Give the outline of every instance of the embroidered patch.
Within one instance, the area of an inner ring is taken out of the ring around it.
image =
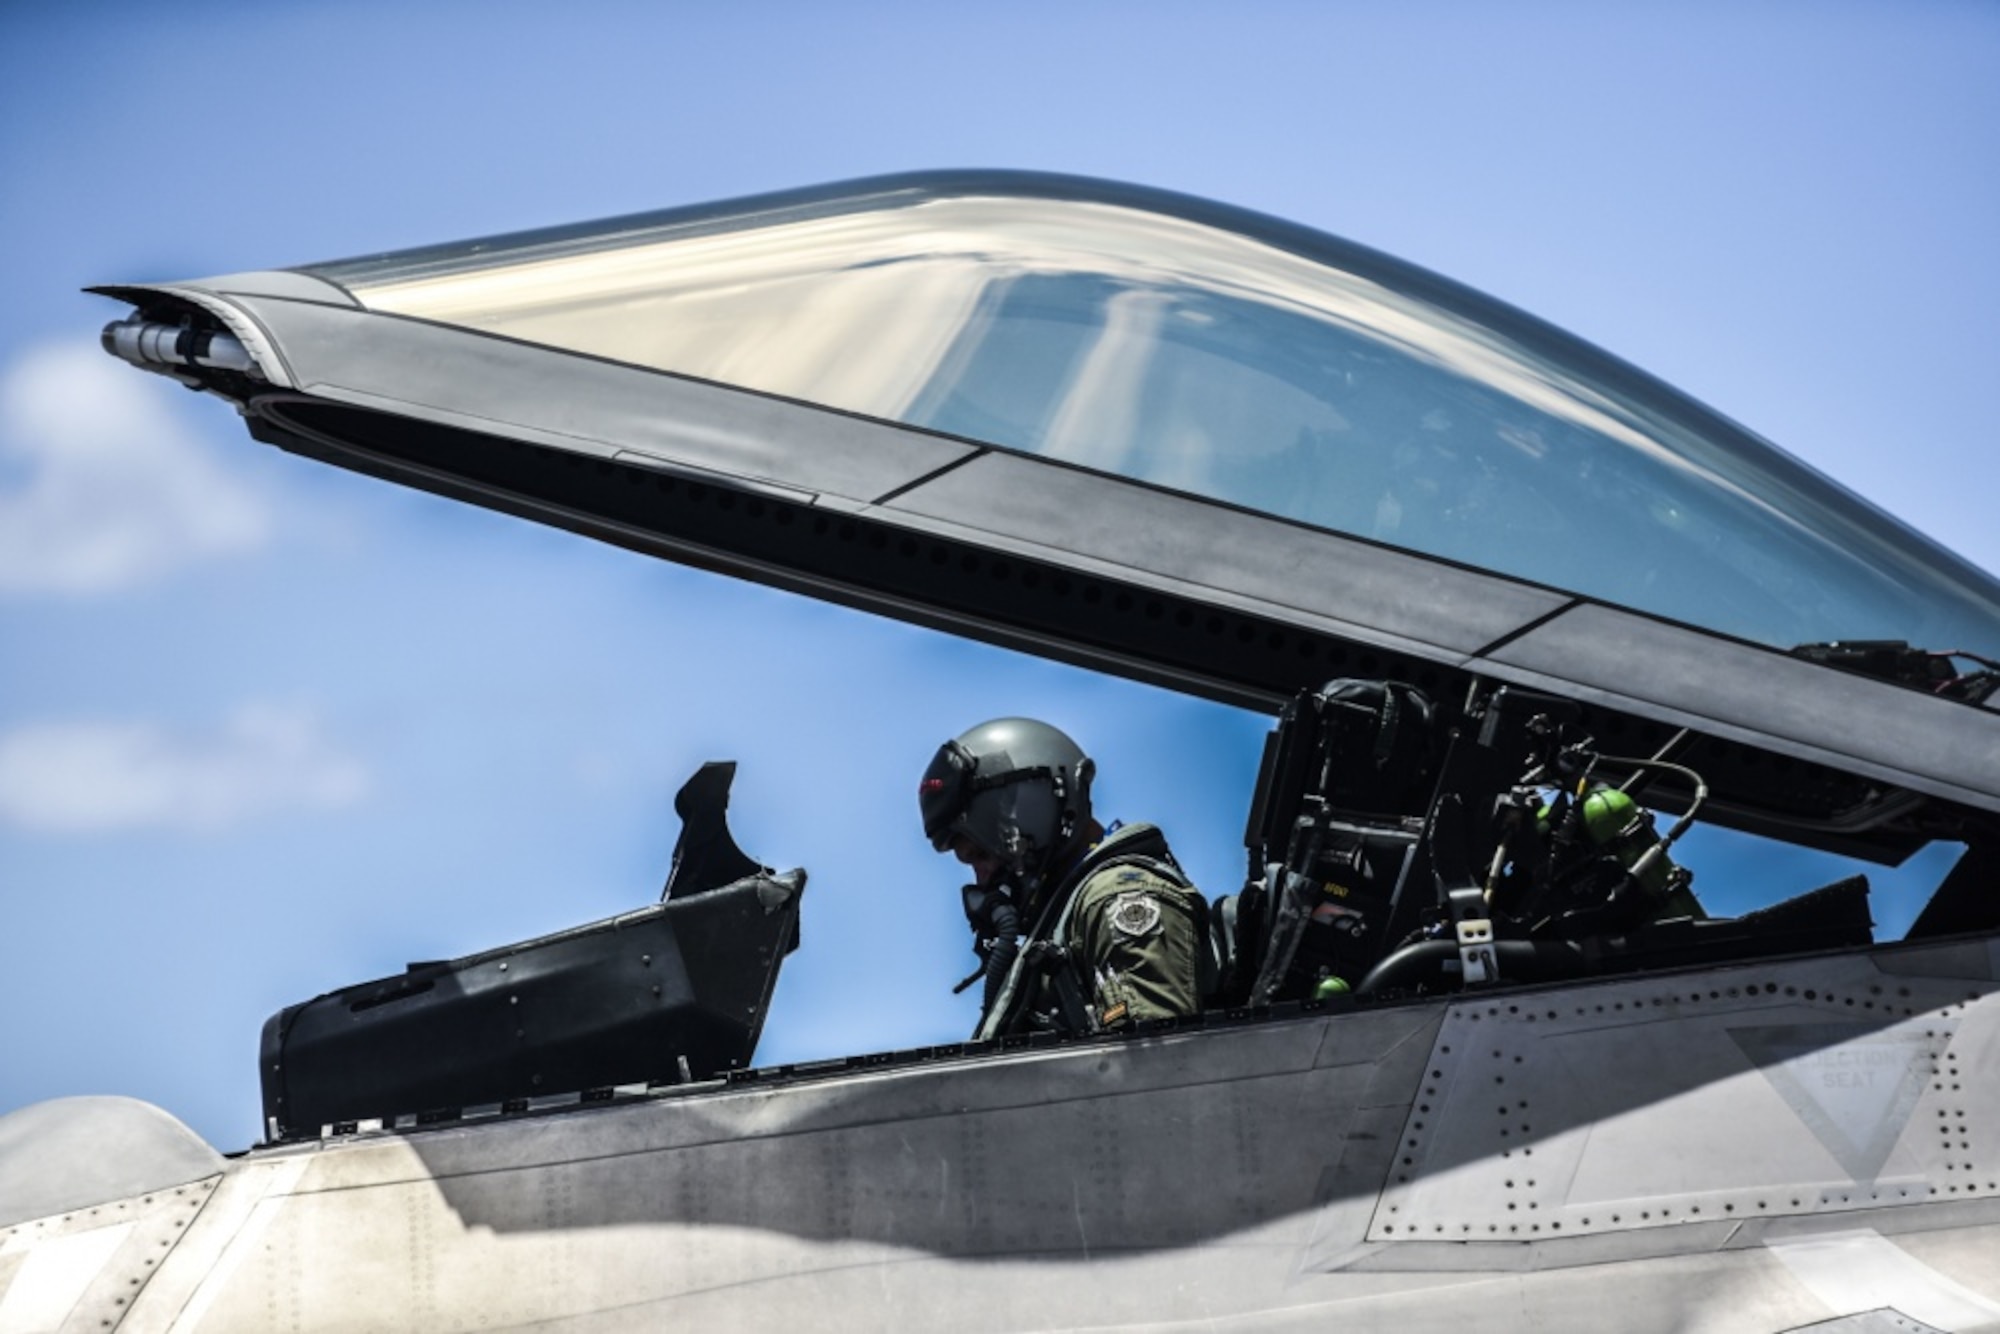
[[[1148,935],[1160,925],[1162,908],[1157,900],[1141,892],[1128,892],[1119,895],[1110,906],[1109,919],[1113,929],[1122,935],[1136,938]]]

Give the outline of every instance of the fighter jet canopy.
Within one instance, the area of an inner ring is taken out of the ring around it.
[[[1497,685],[1547,692],[1599,712],[1588,728],[1636,756],[1704,737],[1709,818],[1887,859],[1958,829],[1924,799],[2000,812],[2000,716],[1991,673],[1958,672],[1953,655],[2000,660],[2000,583],[1686,396],[1547,324],[1422,270],[1308,229],[1185,196],[1079,179],[1006,172],[894,177],[291,269],[101,290],[138,308],[105,332],[112,352],[238,402],[252,436],[300,454],[750,580],[1273,713],[1301,690],[1337,677],[1394,678],[1455,702]],[[1844,641],[1808,662],[1787,649]]]
[[[1184,196],[1070,178],[985,172],[897,177],[309,267],[367,308],[774,395],[1030,453],[1548,586],[1775,647],[1830,640],[1897,639],[1928,647],[2000,654],[2000,584],[1774,448],[1634,368],[1503,304],[1367,249],[1269,218]]]

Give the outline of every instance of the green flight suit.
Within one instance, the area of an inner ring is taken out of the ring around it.
[[[1200,894],[1176,872],[1164,873],[1157,862],[1119,861],[1100,867],[1078,886],[1066,944],[1101,1026],[1117,1030],[1142,1020],[1188,1016],[1199,1012],[1206,950],[1206,906]]]
[[[1180,870],[1160,830],[1146,823],[1119,827],[1088,851],[1057,887],[1058,902],[1065,902],[1054,936],[1067,950],[1069,974],[1102,1028],[1118,1030],[1146,1020],[1198,1014],[1208,975],[1207,908],[1201,895]],[[1052,985],[1045,979],[1035,1008],[1046,1014],[1057,1013]]]

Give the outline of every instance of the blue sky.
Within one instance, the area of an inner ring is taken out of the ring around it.
[[[1561,324],[1700,397],[1991,570],[2000,564],[1990,496],[1991,374],[2000,352],[2000,9],[1984,4],[1368,5],[811,5],[222,3],[186,8],[109,4],[0,9],[0,1042],[0,1111],[66,1093],[126,1093],[159,1102],[225,1150],[256,1137],[255,1041],[266,1014],[323,990],[613,913],[654,899],[675,837],[671,792],[705,758],[741,761],[733,822],[754,855],[812,870],[803,948],[787,966],[762,1053],[771,1062],[958,1038],[973,1014],[947,987],[971,965],[952,872],[920,839],[910,792],[936,743],[986,716],[1033,712],[1072,730],[1099,759],[1108,813],[1160,821],[1211,893],[1232,891],[1262,719],[695,573],[297,460],[250,442],[225,405],[124,368],[95,350],[95,332],[122,309],[78,288],[276,266],[896,170],[980,165],[1080,172],[1200,194],[1314,225],[1436,269]],[[1877,916],[1906,922],[1915,901],[1887,892]],[[1761,888],[1763,863],[1738,856],[1730,873]],[[1711,874],[1696,881],[1710,899],[1746,891]],[[1804,884],[1774,868],[1770,898]]]

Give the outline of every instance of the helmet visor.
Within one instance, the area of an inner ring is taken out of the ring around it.
[[[925,772],[919,786],[919,799],[925,834],[938,852],[946,851],[955,828],[966,811],[973,793],[973,778],[978,761],[955,739],[941,746]]]

